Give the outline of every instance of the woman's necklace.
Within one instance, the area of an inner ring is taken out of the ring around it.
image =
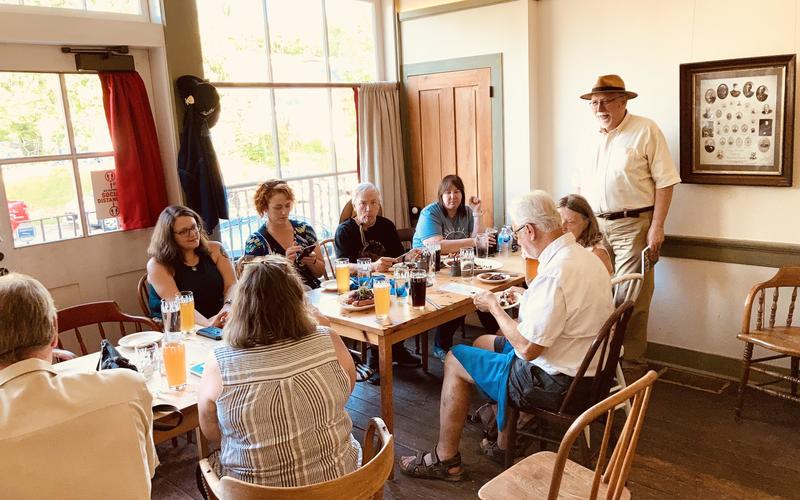
[[[185,260],[184,259],[184,264],[188,267],[193,271],[196,272],[200,261],[199,256],[194,255],[197,258],[197,262],[193,263],[195,264],[191,264]]]

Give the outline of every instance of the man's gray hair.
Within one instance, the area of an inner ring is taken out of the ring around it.
[[[378,196],[380,202],[381,200],[381,194],[377,187],[373,184],[369,182],[364,182],[357,185],[353,190],[351,198],[353,204],[355,207],[357,200],[363,197],[364,194],[369,191],[375,191]]]
[[[33,278],[22,274],[12,273],[0,278],[0,364],[11,364],[29,357],[31,351],[46,347],[52,340],[57,313],[50,293],[42,284]]]
[[[560,230],[562,226],[561,218],[554,201],[548,193],[542,190],[537,190],[523,195],[513,201],[511,207],[511,215],[513,220],[518,227],[527,224],[532,224],[540,231],[548,232]]]

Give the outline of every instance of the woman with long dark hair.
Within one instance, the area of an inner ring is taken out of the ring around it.
[[[195,324],[218,327],[224,325],[231,298],[235,290],[236,281],[233,266],[221,243],[209,240],[203,228],[202,220],[196,212],[184,206],[174,205],[166,208],[161,213],[154,229],[148,249],[147,278],[150,285],[149,294],[150,309],[155,317],[160,317],[160,298],[173,298],[180,291],[190,291],[194,294],[195,310]]]

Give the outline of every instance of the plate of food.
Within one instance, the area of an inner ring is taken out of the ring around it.
[[[509,290],[505,290],[496,293],[499,302],[501,306],[505,309],[515,307],[519,305],[520,300],[519,294],[513,291]]]
[[[492,284],[497,284],[502,283],[507,281],[511,278],[509,274],[498,272],[483,272],[476,275],[477,279],[482,282]]]
[[[139,346],[161,341],[164,333],[155,331],[144,331],[129,334],[121,337],[118,344],[119,346],[133,349]]]
[[[322,282],[320,286],[325,291],[331,292],[335,292],[339,290],[338,289],[337,280],[333,279],[331,280],[327,280]]]
[[[477,258],[477,256],[474,260],[475,264],[475,271],[489,271],[496,270],[502,268],[503,264],[499,260],[488,258]]]
[[[344,295],[339,299],[340,305],[343,309],[350,311],[359,311],[369,309],[374,307],[374,295],[372,290],[366,287],[362,287],[357,290],[352,291]]]

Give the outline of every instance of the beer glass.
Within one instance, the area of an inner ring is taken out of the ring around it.
[[[195,305],[192,291],[180,291],[176,296],[176,301],[179,301],[180,317],[180,329],[183,333],[185,338],[191,333],[194,327],[194,317]]]
[[[474,259],[475,257],[474,248],[470,247],[461,248],[459,253],[460,259],[461,278],[469,282],[472,278],[474,273]]]
[[[348,292],[350,288],[350,269],[349,267],[350,263],[348,258],[339,258],[335,260],[335,273],[338,293],[342,294]]]
[[[412,307],[416,309],[424,310],[426,301],[427,273],[425,270],[420,269],[411,270],[410,281],[411,291]]]
[[[367,258],[358,258],[357,261],[357,274],[358,286],[361,287],[369,284],[370,279],[371,275],[372,263],[371,259]]]
[[[385,320],[389,317],[390,301],[390,284],[385,278],[379,279],[376,277],[373,281],[373,290],[375,305],[376,318],[379,320]]]
[[[486,233],[481,233],[476,236],[476,257],[481,258],[488,258],[489,252],[489,235]]]

